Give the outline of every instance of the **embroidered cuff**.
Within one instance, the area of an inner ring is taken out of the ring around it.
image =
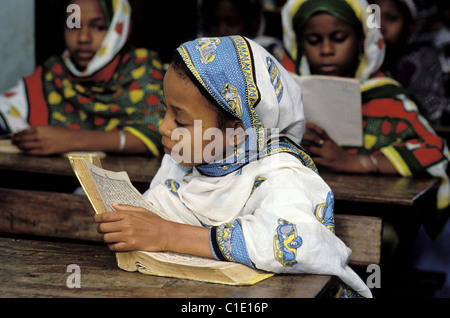
[[[227,261],[229,260],[225,259],[220,251],[220,249],[217,242],[217,227],[212,227],[210,230],[210,243],[212,254],[213,254],[215,259],[221,261]]]
[[[216,259],[223,261],[235,262],[243,264],[253,268],[255,267],[249,256],[246,245],[240,220],[235,220],[233,224],[227,224],[217,227],[212,227],[210,233],[211,248]]]

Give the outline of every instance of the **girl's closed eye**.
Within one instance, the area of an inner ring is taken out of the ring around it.
[[[347,34],[343,32],[335,32],[331,37],[333,41],[340,43],[344,42],[348,37],[348,34]]]
[[[177,120],[174,120],[175,123],[177,127],[185,127],[186,125],[182,123]]]
[[[94,30],[101,32],[107,31],[108,29],[106,25],[106,24],[97,23],[92,26]]]
[[[322,40],[322,38],[320,36],[316,35],[309,35],[307,36],[306,37],[306,42],[310,45],[314,45],[312,46],[319,44]]]

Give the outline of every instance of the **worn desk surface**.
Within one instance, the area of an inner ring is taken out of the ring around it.
[[[25,189],[6,189],[0,189],[0,232],[23,235],[33,235],[33,239],[0,238],[0,297],[84,297],[207,298],[211,297],[224,298],[311,298],[319,296],[326,291],[334,279],[332,276],[310,275],[300,275],[290,276],[278,275],[252,286],[238,287],[143,275],[138,273],[127,273],[118,268],[113,253],[100,243],[101,238],[96,231],[96,226],[92,219],[94,213],[85,197],[66,193],[40,191]],[[36,174],[45,183],[46,175],[52,176],[75,177],[67,158],[59,157],[33,157],[17,154],[0,154],[0,172],[18,172],[28,174]],[[117,156],[108,156],[101,161],[105,169],[117,171],[127,171],[133,183],[149,184],[159,167],[161,160],[152,158]],[[81,289],[71,289],[66,286],[66,280],[69,275],[66,271],[69,264],[78,264],[81,269]],[[51,237],[53,241],[34,240],[38,237]],[[77,240],[68,243],[67,238]],[[91,243],[83,243],[79,240],[87,240]]]
[[[114,256],[103,246],[96,243],[89,245],[0,239],[0,296],[63,297],[240,297],[314,297],[326,290],[332,278],[327,276],[277,276],[251,287],[234,287],[164,278],[150,277],[134,273],[126,273],[117,268]],[[101,240],[92,221],[93,211],[85,197],[71,194],[37,189],[9,188],[7,180],[0,180],[0,232],[18,235],[29,235],[59,239],[87,240],[97,242]],[[410,220],[412,209],[423,209],[424,203],[432,200],[440,181],[435,178],[406,178],[391,176],[368,176],[334,173],[321,169],[320,174],[333,190],[336,200],[335,213],[370,215],[385,217],[407,212]],[[0,179],[3,174],[10,178],[18,174],[19,178],[34,175],[39,182],[49,183],[46,178],[53,176],[63,177],[64,181],[76,179],[68,159],[61,157],[31,157],[23,155],[0,154]],[[153,158],[118,156],[109,156],[101,160],[104,168],[115,171],[126,171],[134,183],[146,189],[160,166],[160,160]],[[71,290],[65,286],[67,266],[74,263],[80,265],[86,272],[82,279],[83,289]],[[371,208],[378,214],[372,214]]]
[[[312,275],[277,275],[251,286],[231,286],[152,276],[136,273],[131,273],[120,270],[117,266],[114,254],[102,245],[74,243],[61,243],[45,241],[10,238],[2,237],[0,241],[0,298],[5,297],[66,298],[74,297],[79,298],[89,297],[140,298],[312,298],[317,297],[328,290],[334,279],[332,276]],[[67,272],[67,267],[72,264],[79,265],[81,288],[68,289],[67,281],[72,272]]]
[[[436,178],[406,178],[393,176],[356,175],[335,173],[321,169],[320,174],[333,190],[336,200],[370,203],[391,204],[403,206],[413,206],[420,198],[438,187],[440,181]],[[32,157],[14,154],[0,154],[0,170],[16,171],[65,176],[75,176],[66,157]],[[160,166],[160,159],[153,158],[118,156],[108,156],[101,161],[105,169],[116,171],[127,171],[130,178],[134,183],[149,184]]]
[[[401,206],[413,206],[418,201],[432,192],[437,189],[440,184],[440,179],[436,178],[408,178],[396,176],[363,175],[334,173],[323,169],[319,171],[322,177],[328,184],[333,191],[336,200],[341,200],[365,203],[390,204]]]
[[[8,154],[0,153],[0,170],[44,174],[62,176],[75,176],[68,159],[62,156],[42,157],[34,157],[21,154]],[[140,156],[108,156],[102,159],[102,164],[105,169],[116,171],[126,171],[133,182],[144,183],[150,183],[160,166],[160,159],[156,158],[148,158]]]

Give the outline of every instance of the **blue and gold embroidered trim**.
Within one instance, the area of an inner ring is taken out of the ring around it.
[[[248,253],[243,232],[242,225],[239,219],[236,219],[233,223],[227,224],[217,227],[213,227],[211,230],[211,245],[216,256],[219,260],[240,263],[248,266],[254,268],[254,265],[251,260]]]

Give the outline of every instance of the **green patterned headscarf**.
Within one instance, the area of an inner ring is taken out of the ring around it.
[[[311,17],[320,12],[325,12],[330,14],[341,20],[354,26],[362,28],[361,23],[356,16],[354,12],[348,3],[344,0],[317,0],[311,1],[312,0],[304,2],[301,7],[294,16],[293,21],[293,25],[294,29],[298,30],[302,29],[304,25]]]
[[[379,29],[368,25],[367,23],[371,18],[372,10],[367,10],[369,5],[366,0],[288,0],[282,10],[283,38],[283,42],[287,52],[296,64],[296,72],[303,75],[310,75],[309,66],[306,59],[300,49],[299,40],[303,28],[306,22],[314,15],[320,12],[325,12],[355,27],[357,32],[362,31],[364,38],[364,54],[361,58],[359,66],[354,77],[362,80],[366,80],[382,65],[385,50],[383,38]]]
[[[112,0],[100,0],[100,4],[105,17],[106,22],[108,29],[111,24],[114,13],[114,9]]]

